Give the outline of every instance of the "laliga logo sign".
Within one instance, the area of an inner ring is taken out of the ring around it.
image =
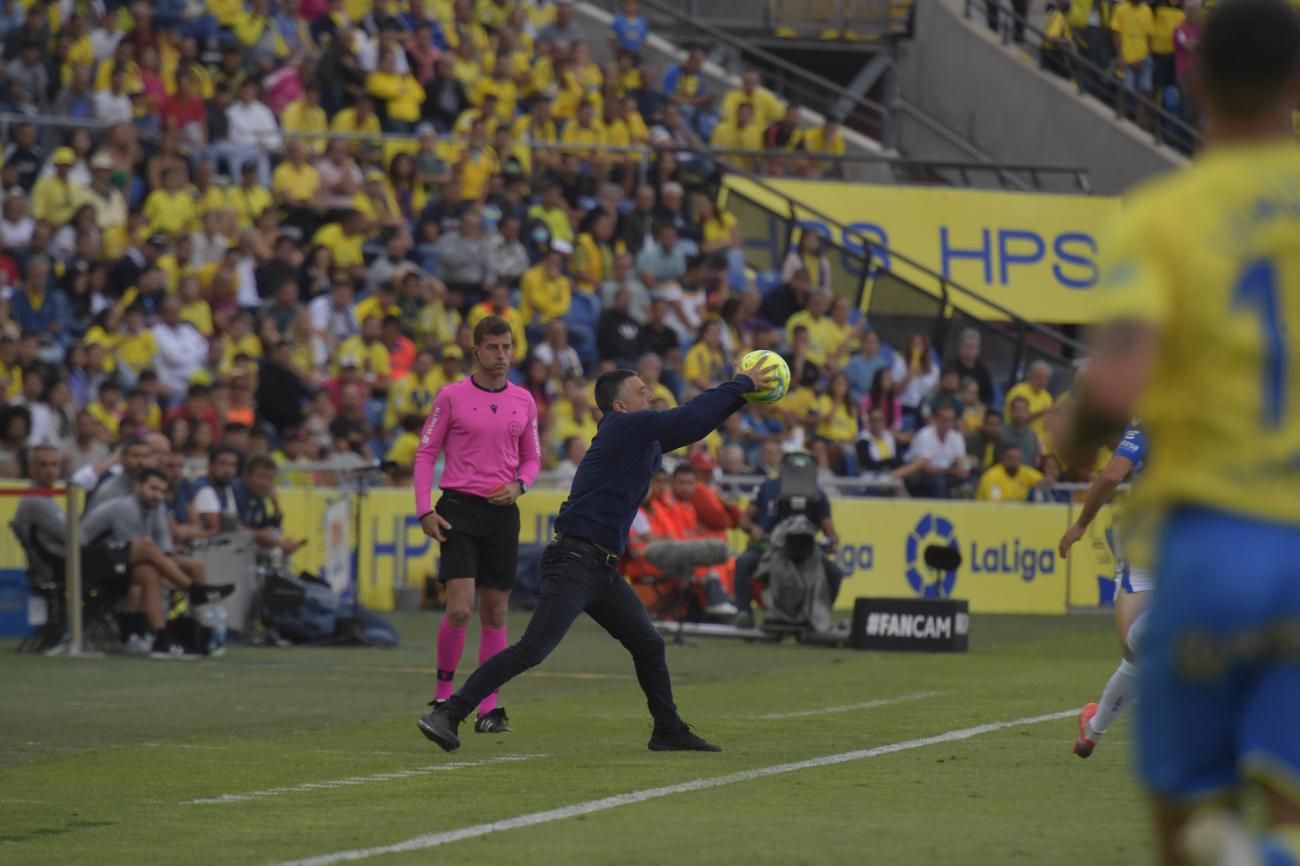
[[[956,583],[956,572],[938,574],[937,580],[924,565],[924,550],[931,545],[947,546],[959,552],[961,548],[952,521],[938,515],[927,514],[922,516],[906,541],[906,578],[911,589],[920,597],[931,599],[951,597]],[[971,574],[1017,575],[1025,582],[1032,582],[1039,574],[1054,574],[1057,554],[1050,548],[1023,547],[1019,538],[994,542],[977,538],[971,541],[964,562]]]
[[[930,514],[924,514],[906,540],[907,580],[913,591],[919,596],[930,599],[951,597],[956,580],[956,572],[942,573],[938,581],[932,581],[924,569],[924,548],[937,544],[961,551],[952,523],[947,519]]]

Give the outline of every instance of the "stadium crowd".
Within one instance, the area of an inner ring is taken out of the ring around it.
[[[406,481],[423,419],[441,385],[467,375],[473,325],[489,314],[505,318],[514,332],[519,379],[539,403],[547,470],[571,474],[597,428],[590,383],[605,368],[635,366],[665,407],[731,375],[734,360],[751,347],[783,351],[793,370],[792,392],[775,407],[749,407],[706,441],[707,458],[723,472],[773,474],[783,451],[809,450],[827,476],[892,475],[916,495],[975,494],[1022,499],[1041,491],[1037,471],[1059,477],[1041,432],[1052,398],[1038,372],[1001,399],[972,332],[945,362],[921,333],[901,348],[885,346],[846,297],[837,296],[820,236],[806,231],[781,265],[779,285],[761,294],[745,264],[738,225],[708,194],[719,167],[705,146],[789,150],[790,159],[762,160],[764,170],[802,174],[826,169],[810,156],[844,151],[835,120],[812,129],[748,72],[737,89],[714,95],[701,72],[704,52],[693,49],[660,79],[640,57],[649,29],[630,0],[607,33],[616,62],[599,66],[570,3],[449,0],[321,0],[105,5],[39,1],[7,7],[0,111],[10,118],[0,174],[0,477],[21,477],[30,448],[47,443],[62,452],[64,474],[116,465],[119,444],[151,435],[162,451],[205,462],[223,445],[245,456],[270,454],[291,474],[292,463],[393,461],[393,481]],[[991,469],[1008,477],[984,485],[977,474]]]

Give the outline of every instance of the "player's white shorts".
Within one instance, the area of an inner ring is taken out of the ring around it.
[[[1154,589],[1154,578],[1149,570],[1133,566],[1127,562],[1121,561],[1117,563],[1116,578],[1117,582],[1126,593],[1137,593],[1150,591]]]

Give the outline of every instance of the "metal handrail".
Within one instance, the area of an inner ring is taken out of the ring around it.
[[[691,18],[657,0],[642,0],[641,5],[664,15],[678,23],[699,31],[714,40],[758,59],[778,69],[784,74],[803,80],[808,86],[820,91],[828,91],[837,97],[851,100],[856,106],[866,108],[883,116],[889,111],[886,106],[868,98],[854,94],[846,89],[774,54],[735,37],[725,31],[697,18]],[[618,0],[606,0],[601,5],[612,9],[618,6]]]
[[[1087,169],[1079,166],[1016,164],[1001,164],[908,158],[887,153],[825,154],[763,149],[755,150],[719,148],[709,150],[710,155],[754,160],[803,158],[837,164],[861,164],[884,165],[893,168],[940,172],[956,172],[967,186],[970,173],[992,172],[1000,176],[1004,173],[1021,173],[1031,176],[1035,188],[1041,188],[1039,176],[1069,176],[1083,193],[1090,192]],[[0,111],[0,141],[7,140],[10,127],[27,121],[41,128],[104,130],[114,125],[94,119],[76,119],[53,115],[29,115]],[[290,131],[280,130],[282,138],[311,141],[335,139],[366,142],[416,141],[414,134],[385,132],[377,136],[367,133]],[[645,146],[591,146],[549,142],[532,142],[525,146],[541,151],[579,151],[596,150],[606,154],[628,154],[640,157],[644,161],[656,153],[656,148]],[[442,142],[464,142],[463,137],[443,136]]]
[[[1111,69],[1103,69],[1077,53],[1072,42],[1069,60],[1073,70],[1078,95],[1098,97],[1088,91],[1085,82],[1089,78],[1098,82],[1107,82],[1114,85],[1116,93],[1115,102],[1116,118],[1130,123],[1122,109],[1125,103],[1131,100],[1154,112],[1155,121],[1151,132],[1154,144],[1178,147],[1176,137],[1163,134],[1166,123],[1177,131],[1195,151],[1203,139],[1199,132],[1180,117],[1169,112],[1156,102],[1136,92],[1130,92],[1116,82]],[[1000,39],[1005,46],[1011,44],[1014,31],[1018,29],[1037,37],[1036,49],[1040,54],[1047,38],[1045,33],[1029,22],[1025,17],[1017,15],[1000,0],[964,0],[964,17],[970,20],[974,9],[987,15],[990,8],[997,8]],[[1087,75],[1076,74],[1080,70],[1086,71]]]
[[[892,112],[903,114],[943,137],[948,143],[996,171],[999,165],[967,140],[940,125],[906,100],[896,99],[888,106],[849,90],[833,81],[792,63],[753,43],[736,37],[699,19],[689,17],[657,0],[642,0],[642,6],[662,14],[679,24],[707,35],[711,41],[726,45],[743,55],[747,55],[778,71],[784,84],[793,78],[807,88],[805,92],[819,95],[830,94],[837,101],[846,101],[856,110],[864,110],[875,116],[881,132],[879,139],[884,146],[892,148],[893,136]],[[1011,184],[1028,191],[1030,186],[1013,174],[1006,176]],[[605,0],[601,5],[612,8],[618,0]],[[809,100],[798,100],[807,104]]]

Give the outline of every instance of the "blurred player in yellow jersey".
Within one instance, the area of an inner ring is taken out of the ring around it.
[[[1291,132],[1291,111],[1300,101],[1300,16],[1288,0],[1224,0],[1207,13],[1194,90],[1203,113],[1206,145],[1192,167],[1134,193],[1106,248],[1101,290],[1108,306],[1105,323],[1094,336],[1092,365],[1082,380],[1070,429],[1070,453],[1078,455],[1119,431],[1134,413],[1143,417],[1152,450],[1131,510],[1160,520],[1154,543],[1155,592],[1145,631],[1139,686],[1139,771],[1155,799],[1161,859],[1166,865],[1245,864],[1300,865],[1300,154]],[[1267,801],[1264,832],[1248,834],[1235,808],[1246,779],[1258,784]]]

